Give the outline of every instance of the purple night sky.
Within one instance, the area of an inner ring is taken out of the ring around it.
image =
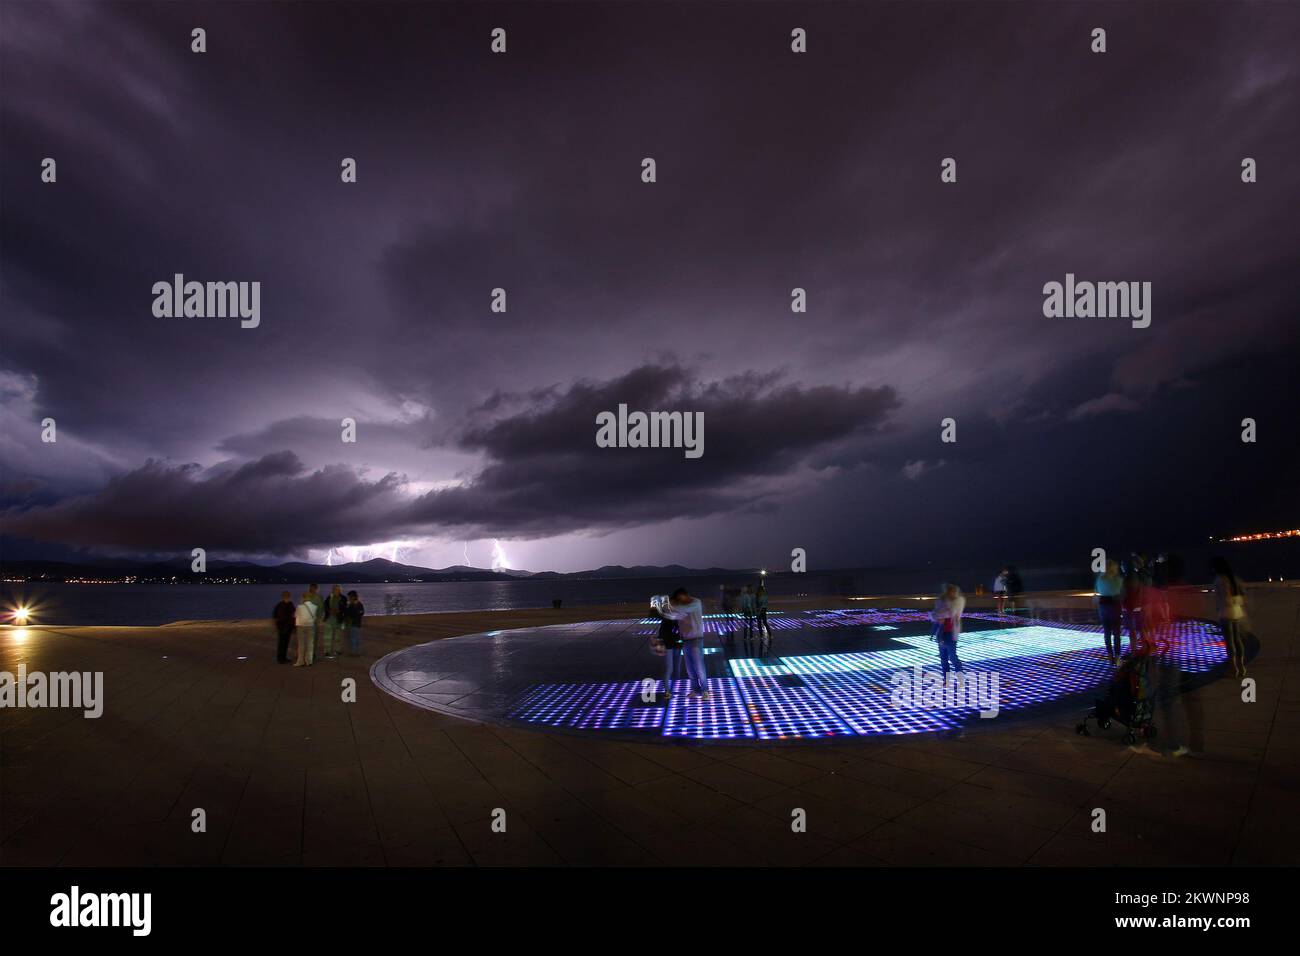
[[[1217,534],[1295,527],[1300,476],[1300,6],[1285,4],[1068,5],[408,4],[5,3],[1,8],[0,524],[6,558],[115,554],[323,560],[383,556],[428,566],[493,562],[562,572],[607,564],[788,565],[791,548],[806,548],[810,568],[1045,553],[1086,556],[1092,547],[1175,547]],[[705,412],[705,453],[595,447],[595,415],[618,407]],[[1042,286],[1065,278],[1152,282],[1152,326],[1135,330],[1126,319],[1044,318]],[[194,280],[261,282],[261,325],[243,330],[237,318],[155,318],[151,286],[178,273]],[[791,28],[808,30],[808,54],[790,52]],[[508,53],[489,52],[494,26],[508,29]],[[958,183],[940,182],[942,158],[957,158]],[[807,289],[808,313],[791,313],[791,288]],[[957,419],[957,443],[940,442],[940,419]],[[207,29],[208,53],[189,51],[193,27]],[[357,158],[358,182],[340,182],[342,158]],[[1108,30],[1108,52],[1089,51],[1094,26]],[[1242,418],[1258,420],[1258,443],[1240,441]],[[1258,183],[1241,182],[1242,157],[1258,161]],[[340,442],[342,418],[357,419],[357,443]],[[642,157],[656,159],[658,182],[641,183]],[[58,183],[40,181],[43,158],[57,159]],[[506,314],[489,310],[493,288],[508,290]],[[57,420],[57,443],[40,440],[45,417]]]

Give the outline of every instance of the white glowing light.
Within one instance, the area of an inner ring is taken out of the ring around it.
[[[499,540],[494,538],[491,565],[492,571],[497,571],[509,568],[508,560]]]
[[[391,541],[377,542],[362,546],[336,546],[329,549],[324,559],[326,566],[335,566],[340,564],[361,563],[379,557],[385,557],[395,563],[400,563],[402,551],[412,547],[412,542],[400,539]]]

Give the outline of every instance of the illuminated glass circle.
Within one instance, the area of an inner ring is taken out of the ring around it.
[[[474,721],[624,738],[699,741],[789,741],[955,730],[1068,703],[1086,707],[1103,694],[1114,675],[1095,616],[1084,610],[1038,610],[1033,617],[967,613],[957,651],[965,667],[965,686],[945,688],[939,681],[939,659],[926,612],[914,609],[853,609],[845,610],[773,612],[769,617],[771,642],[746,638],[742,620],[708,615],[705,656],[709,700],[691,698],[684,670],[672,680],[669,700],[663,700],[665,659],[651,652],[658,619],[615,620],[485,632],[431,642],[390,653],[371,667],[371,678],[381,689],[415,706]],[[1177,692],[1216,676],[1224,666],[1225,648],[1218,626],[1200,620],[1178,620],[1156,632],[1165,689]]]

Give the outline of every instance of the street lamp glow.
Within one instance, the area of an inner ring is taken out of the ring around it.
[[[30,616],[30,610],[24,606],[18,606],[14,608],[12,615],[12,624],[19,626],[23,626],[27,624]]]

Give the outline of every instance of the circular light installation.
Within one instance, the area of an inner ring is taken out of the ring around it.
[[[673,677],[668,701],[663,700],[665,659],[650,652],[650,639],[660,623],[654,618],[549,626],[467,635],[402,649],[384,657],[371,668],[371,678],[383,690],[416,706],[480,722],[625,738],[694,741],[785,741],[917,733],[993,724],[996,718],[1051,705],[1088,706],[1113,675],[1096,618],[1086,610],[1041,612],[1034,618],[977,612],[966,615],[958,648],[967,676],[961,696],[945,695],[927,611],[911,608],[843,610],[776,612],[768,618],[773,641],[745,640],[742,622],[734,615],[707,615],[705,657],[710,700],[691,699],[684,672]],[[1225,649],[1217,627],[1205,621],[1174,622],[1162,635],[1165,659],[1193,681],[1216,670],[1224,663]]]

